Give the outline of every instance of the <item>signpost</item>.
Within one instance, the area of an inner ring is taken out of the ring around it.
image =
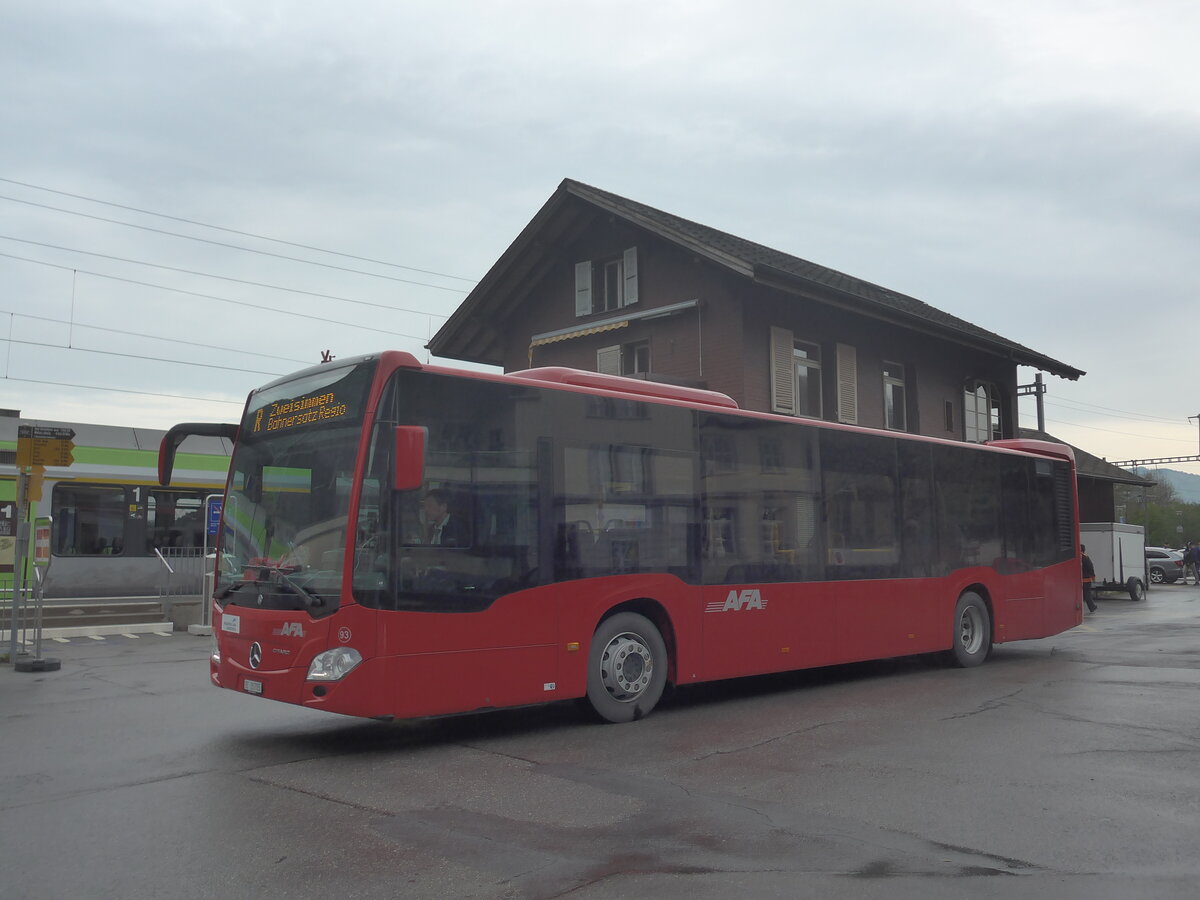
[[[75,431],[70,428],[46,426],[18,425],[16,464],[18,468],[30,466],[53,466],[64,467],[69,466],[74,462],[73,452]]]
[[[51,517],[36,517],[34,524],[34,550],[33,561],[36,584],[35,591],[35,645],[32,657],[24,656],[17,658],[15,662],[15,671],[26,672],[35,672],[58,671],[61,667],[61,660],[55,659],[43,658],[41,653],[44,581],[50,565]]]
[[[41,499],[42,478],[46,466],[67,467],[74,463],[73,455],[75,431],[68,427],[19,424],[15,462],[17,477],[14,532],[12,596],[9,621],[10,641],[9,657],[18,671],[46,671],[59,668],[58,660],[42,660],[40,655],[43,587],[51,559],[50,542],[51,527],[49,517],[38,518],[34,530],[34,554],[32,571],[36,581],[35,590],[37,604],[35,610],[36,652],[32,660],[24,650],[18,651],[18,631],[25,628],[25,600],[30,546],[29,509]]]

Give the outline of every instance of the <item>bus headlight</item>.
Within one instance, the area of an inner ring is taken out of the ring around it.
[[[311,662],[306,679],[310,681],[332,682],[340,680],[352,671],[362,660],[361,654],[353,648],[341,647],[319,653]]]

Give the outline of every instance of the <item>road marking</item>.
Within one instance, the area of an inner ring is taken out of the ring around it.
[[[140,635],[129,633],[122,633],[123,637],[131,639],[139,639]]]
[[[105,636],[99,635],[88,635],[92,640],[101,641],[105,640]]]

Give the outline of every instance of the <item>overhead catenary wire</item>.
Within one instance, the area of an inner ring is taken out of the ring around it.
[[[76,388],[99,391],[120,393],[204,402],[219,403],[240,406],[244,405],[244,399],[235,400],[172,394],[157,392],[118,388],[76,383],[32,379],[6,376],[4,380],[9,381],[48,386]]]
[[[8,178],[0,177],[0,182],[116,208],[236,235],[354,260],[455,280],[459,280],[475,284],[479,280],[361,256],[253,233],[178,216],[148,210]],[[41,205],[31,201],[15,200],[14,202],[28,203],[35,206]],[[88,215],[64,210],[69,213],[84,216]],[[195,240],[205,240],[182,235]]]
[[[1120,410],[1073,401],[1044,401],[1047,406],[1055,406],[1073,411],[1086,412],[1090,410],[1095,410],[1111,414],[1109,417],[1122,418],[1138,421],[1160,422],[1166,424],[1185,424],[1179,418],[1175,418],[1134,413],[1130,411]]]
[[[68,325],[73,330],[77,328],[98,331],[120,335],[202,348],[209,350],[218,349],[265,359],[271,359],[302,364],[306,364],[311,361],[294,358],[272,355],[257,351],[246,351],[230,347],[214,347],[211,342],[194,342],[171,337],[167,337],[77,322],[73,320],[65,320],[4,309],[0,309],[0,314],[57,324]],[[74,349],[71,340],[68,340],[68,349]]]
[[[6,358],[5,381],[167,398],[241,405],[242,400],[229,400],[72,382],[14,377],[10,371],[14,345],[27,345],[155,362],[276,377],[280,372],[145,356],[76,346],[75,328],[196,347],[303,364],[307,361],[161,336],[75,322],[75,309],[78,275],[83,275],[180,295],[219,302],[276,315],[363,330],[376,334],[418,341],[426,339],[421,335],[382,328],[377,324],[360,325],[338,318],[316,315],[199,291],[8,253],[0,252],[1,257],[72,273],[70,321],[65,322],[48,317],[10,312],[10,328]],[[61,191],[2,177],[3,182],[187,224],[312,252],[464,283],[465,286],[451,286],[301,258],[241,244],[217,240],[13,197],[0,195],[0,199],[61,214],[205,244],[233,251],[257,254],[289,262],[315,265],[346,274],[374,277],[401,284],[462,295],[478,280],[288,241]],[[432,328],[433,318],[444,320],[449,316],[424,308],[406,307],[222,275],[10,236],[7,240],[51,250],[252,287],[342,303],[347,303],[393,313],[427,316]],[[11,331],[17,315],[33,320],[64,324],[70,328],[67,344],[19,339]]]
[[[353,328],[368,330],[377,333],[418,340],[424,340],[421,336],[409,333],[393,331],[373,325],[358,325],[339,319],[328,318],[219,296],[191,290],[153,283],[131,278],[77,268],[72,266],[25,257],[0,251],[0,257],[10,258],[45,266],[125,283],[201,298],[274,313]],[[419,315],[427,315],[445,318],[438,314],[408,310],[398,310]],[[326,299],[341,299],[334,297],[326,297]],[[384,307],[388,309],[396,309],[392,307]]]
[[[1126,436],[1142,438],[1146,440],[1161,441],[1177,443],[1195,443],[1195,438],[1189,440],[1160,437],[1148,437],[1143,433],[1136,433],[1119,431],[1092,426],[1062,420],[1058,420],[1047,424],[1058,424],[1077,428],[1081,428]]]
[[[267,371],[225,366],[208,363],[202,363],[179,360],[150,357],[140,354],[134,354],[80,347],[74,347],[46,342],[10,338],[7,339],[10,344],[24,345],[63,350],[75,353],[88,353],[133,359],[143,362],[160,362],[179,365],[193,366],[217,370],[260,375],[275,376],[286,374],[276,371]]]
[[[108,223],[234,250],[271,257],[276,259],[320,267],[345,273],[367,276],[406,284],[459,293],[467,293],[463,288],[438,285],[321,262],[228,243],[166,230],[65,209],[0,195],[0,200],[30,205],[38,208],[59,212]]]
[[[0,235],[0,239],[60,251],[190,275],[235,283],[243,285],[332,300],[393,311],[414,313],[424,315],[436,315],[440,318],[449,318],[444,315],[387,304],[350,298],[242,279],[178,267],[63,246],[5,235]],[[35,262],[39,261],[1,252],[0,255]],[[60,268],[73,268],[59,264]]]

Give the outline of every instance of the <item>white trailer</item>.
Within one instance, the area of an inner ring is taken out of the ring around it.
[[[1098,591],[1126,591],[1133,601],[1144,600],[1148,581],[1145,554],[1145,542],[1144,527],[1118,523],[1080,523],[1081,541],[1093,563],[1096,575],[1094,589]]]

